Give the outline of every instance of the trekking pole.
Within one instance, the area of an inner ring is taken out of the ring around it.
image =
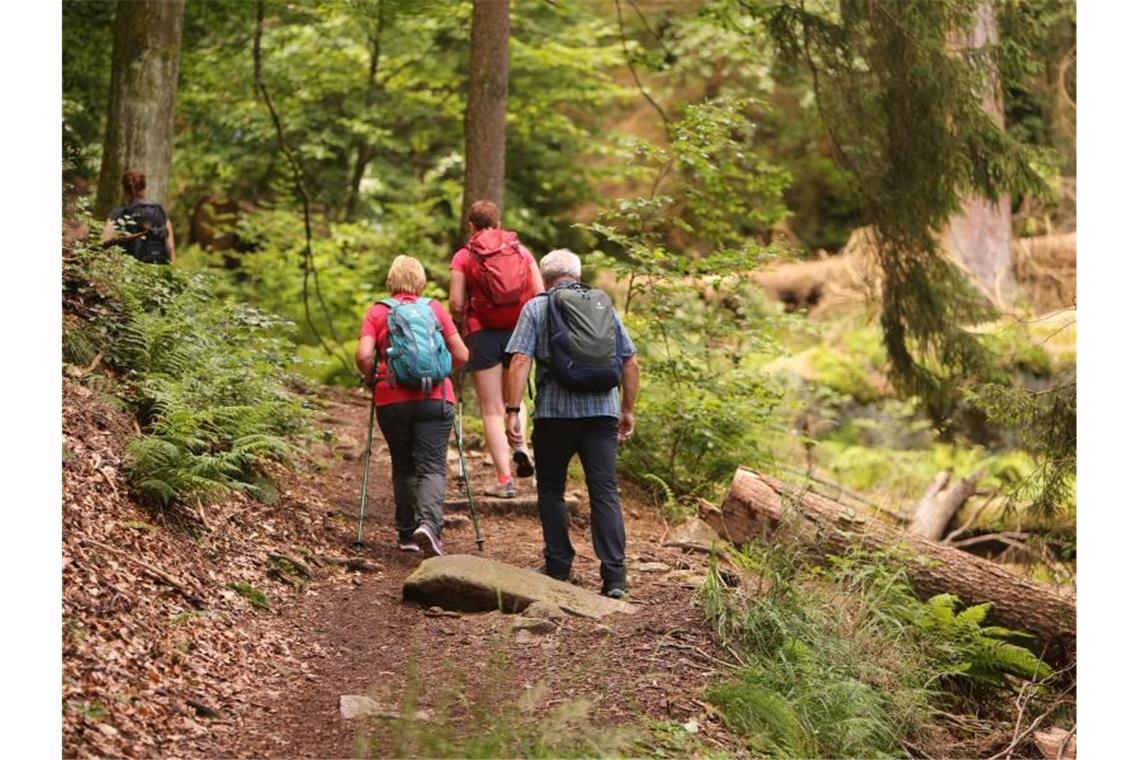
[[[360,502],[357,537],[352,546],[354,550],[358,551],[364,549],[363,536],[363,528],[367,494],[367,485],[369,477],[372,449],[373,433],[375,414],[375,405],[370,386],[368,400],[370,411],[363,475],[360,493]],[[378,359],[378,353],[375,353],[371,379],[374,383]]]
[[[463,450],[463,443],[461,433],[461,418],[457,416],[453,421],[453,426],[455,431],[460,465],[461,477],[464,482],[470,514],[475,532],[478,551],[483,552],[484,539],[481,533],[476,512]]]

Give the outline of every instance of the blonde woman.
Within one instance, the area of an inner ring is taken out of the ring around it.
[[[373,388],[373,403],[391,458],[398,548],[403,551],[422,552],[427,556],[442,555],[443,508],[446,484],[446,456],[454,415],[455,395],[447,373],[452,366],[462,366],[468,359],[468,351],[451,317],[437,300],[420,298],[426,283],[425,269],[416,258],[400,255],[392,262],[386,282],[392,297],[371,306],[364,318],[355,357],[357,368]],[[421,379],[419,387],[411,387],[399,373],[393,345],[404,338],[389,334],[391,325],[396,323],[398,332],[411,325],[428,338],[426,346],[451,355],[437,382]]]

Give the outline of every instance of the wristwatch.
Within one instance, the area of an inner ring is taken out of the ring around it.
[[[521,412],[521,407],[517,406],[506,406],[505,411],[509,414],[517,414]]]

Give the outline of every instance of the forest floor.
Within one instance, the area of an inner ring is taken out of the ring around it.
[[[551,634],[513,631],[514,616],[492,613],[449,616],[401,600],[401,585],[420,557],[396,550],[388,459],[381,435],[376,434],[363,551],[352,555],[368,403],[362,393],[321,388],[312,400],[324,440],[310,447],[296,469],[274,471],[281,498],[272,506],[240,495],[173,520],[130,501],[119,471],[134,422],[77,383],[64,385],[63,683],[65,756],[268,757],[335,757],[462,752],[462,735],[507,732],[547,746],[618,747],[642,756],[748,755],[702,698],[703,690],[729,668],[733,655],[720,647],[693,603],[692,580],[683,572],[637,571],[641,563],[661,563],[677,571],[706,572],[707,557],[660,545],[667,526],[654,507],[623,494],[631,591],[637,613],[603,619],[568,618]],[[536,515],[480,514],[486,556],[524,568],[541,564],[541,529]],[[426,709],[431,720],[362,722],[340,717],[340,695],[370,695],[386,707]],[[574,524],[575,582],[592,589],[600,585],[584,507]],[[476,553],[474,532],[468,522],[444,533],[449,553]],[[377,572],[356,573],[312,557],[359,556],[379,567]],[[477,493],[493,479],[493,469],[478,452],[467,455]],[[268,557],[272,552],[303,560],[313,579],[294,578]],[[448,498],[463,495],[454,465]],[[520,498],[533,497],[533,484],[523,483]]]

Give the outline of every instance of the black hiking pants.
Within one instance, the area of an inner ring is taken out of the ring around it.
[[[616,482],[617,418],[599,416],[584,418],[535,419],[533,423],[533,444],[538,496],[538,506],[544,537],[544,554],[548,575],[569,575],[575,554],[569,535],[569,516],[564,497],[568,465],[572,456],[577,454],[584,469],[589,497],[593,548],[600,561],[601,577],[606,588],[625,584],[625,531]]]
[[[391,460],[397,532],[402,540],[409,540],[413,531],[422,524],[429,526],[437,537],[442,536],[448,444],[454,417],[453,405],[436,399],[397,403],[377,407],[380,428],[388,445]]]

